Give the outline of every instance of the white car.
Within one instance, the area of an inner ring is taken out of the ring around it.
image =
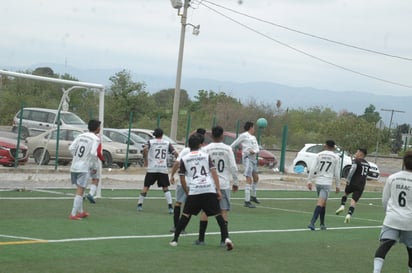
[[[294,169],[295,167],[300,166],[307,171],[309,171],[309,167],[311,166],[315,159],[318,153],[324,150],[324,144],[305,144],[305,146],[298,152],[296,157],[293,162]],[[345,153],[343,155],[342,174],[341,172],[342,177],[347,177],[352,164],[352,158]],[[380,172],[378,167],[375,163],[368,161],[370,168],[368,174],[368,179],[378,179],[380,175]],[[338,146],[335,151],[340,157],[342,160],[342,151]]]

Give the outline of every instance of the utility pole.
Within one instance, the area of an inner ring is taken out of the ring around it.
[[[181,16],[181,25],[180,44],[179,49],[178,62],[176,78],[176,83],[174,96],[173,107],[170,137],[175,140],[177,136],[178,118],[179,112],[180,96],[181,78],[182,72],[183,54],[184,50],[185,32],[186,27],[187,23],[187,12],[189,5],[190,0],[185,0],[183,6],[183,13]]]
[[[391,112],[391,116],[389,126],[389,132],[391,129],[392,121],[394,113],[397,112],[401,113],[405,113],[405,111],[403,111],[392,109],[381,109],[381,111],[386,111]]]

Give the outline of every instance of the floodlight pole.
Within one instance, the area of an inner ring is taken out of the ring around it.
[[[180,44],[179,48],[178,61],[176,79],[176,83],[174,96],[173,107],[171,129],[170,135],[172,139],[176,140],[177,135],[178,119],[179,111],[180,95],[181,79],[182,71],[183,55],[184,49],[185,33],[187,18],[187,12],[190,0],[185,0],[183,7],[183,13],[181,16],[181,25]]]

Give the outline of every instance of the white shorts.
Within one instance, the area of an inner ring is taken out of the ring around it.
[[[186,202],[187,196],[181,184],[177,184],[176,187],[175,194],[176,202],[178,202],[182,204]]]
[[[252,177],[253,173],[255,173],[258,171],[257,168],[257,162],[256,155],[249,155],[247,156],[243,156],[242,160],[244,167],[244,176],[247,177]]]
[[[381,230],[380,236],[380,240],[384,239],[388,239],[396,241],[398,241],[401,243],[405,244],[408,248],[412,248],[412,231],[404,231],[388,227],[389,226],[383,226]]]
[[[83,188],[86,188],[88,184],[88,181],[90,177],[90,173],[83,173],[71,172],[71,183],[75,185],[79,186]]]
[[[317,192],[317,196],[322,199],[324,200],[328,200],[329,194],[331,187],[330,185],[316,185]]]
[[[219,202],[221,210],[225,210],[229,211],[231,210],[230,197],[231,190],[229,189],[222,189],[221,188],[222,198]]]

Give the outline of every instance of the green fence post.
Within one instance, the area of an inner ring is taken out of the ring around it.
[[[129,150],[130,140],[131,128],[133,121],[133,112],[130,112],[129,124],[128,133],[128,138],[127,145],[126,156],[124,165],[124,169],[127,169],[129,167],[128,164],[128,160]]]
[[[188,114],[187,125],[186,129],[186,133],[185,146],[189,145],[188,144],[188,136],[190,132],[191,120],[191,115],[189,110]]]
[[[57,123],[56,146],[55,162],[55,166],[54,169],[57,170],[58,166],[59,153],[59,149],[60,131],[60,114],[61,110],[59,107],[59,110],[57,114]],[[42,160],[43,160],[45,152],[44,150],[43,153]]]
[[[17,145],[16,149],[15,160],[14,167],[17,168],[18,166],[18,158],[20,147],[21,132],[22,122],[23,112],[24,104],[25,103],[21,102],[20,112],[19,123],[18,130]],[[27,152],[29,152],[28,149]]]
[[[279,169],[280,172],[283,173],[285,169],[285,161],[286,149],[287,143],[288,129],[288,125],[284,125],[283,130],[282,140],[281,155]]]

